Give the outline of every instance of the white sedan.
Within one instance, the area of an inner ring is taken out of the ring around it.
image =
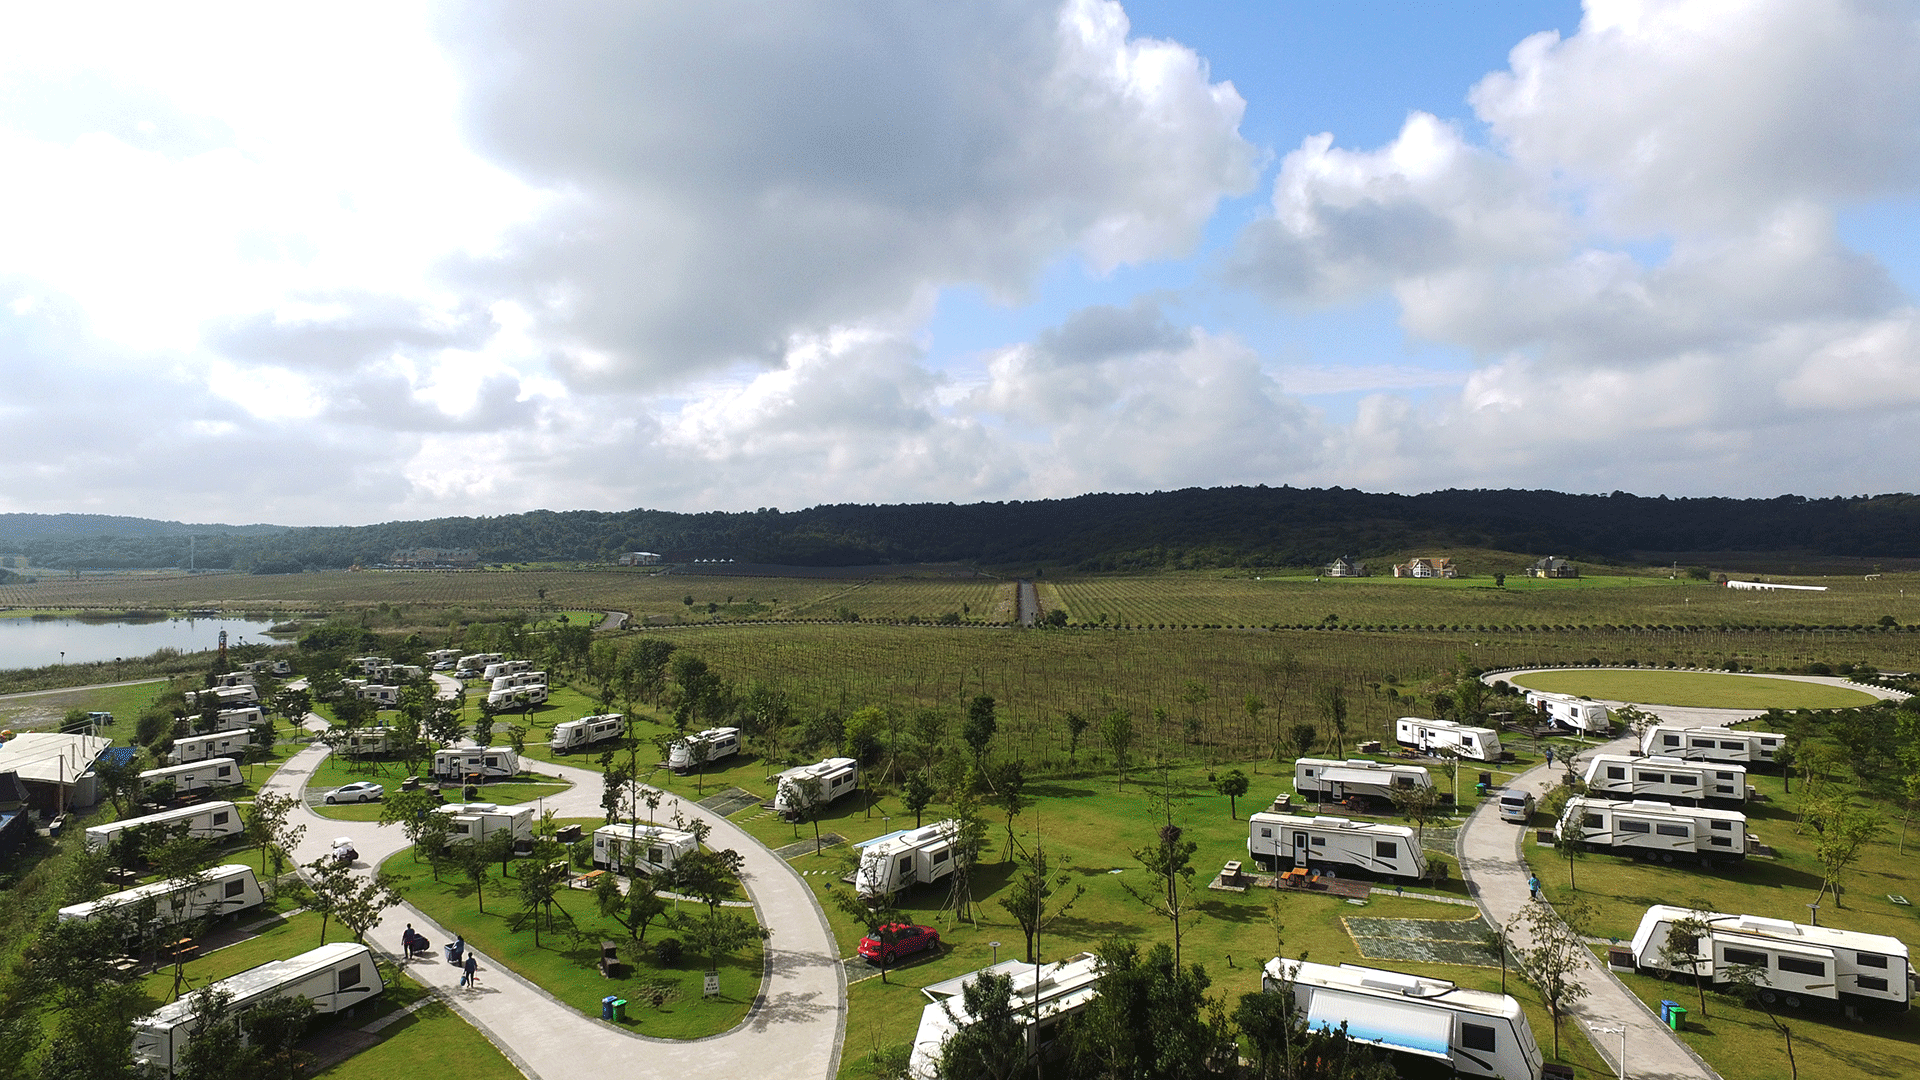
[[[326,804],[347,803],[358,803],[379,800],[384,796],[384,785],[372,782],[354,782],[338,788],[328,793],[325,797]]]

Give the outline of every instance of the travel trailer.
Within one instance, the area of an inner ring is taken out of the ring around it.
[[[520,772],[518,754],[509,747],[491,747],[484,749],[451,749],[435,751],[431,764],[431,774],[436,780],[462,782],[477,778],[481,781],[505,779],[516,775]]]
[[[1414,828],[1397,825],[1356,822],[1340,817],[1304,817],[1268,812],[1250,814],[1248,852],[1256,865],[1271,872],[1293,868],[1359,870],[1370,876],[1416,880],[1426,873],[1427,865]]]
[[[480,678],[484,676],[484,672],[487,667],[504,659],[503,654],[493,653],[481,653],[461,655],[456,662],[454,674],[456,678]]]
[[[1401,717],[1395,723],[1395,739],[1400,745],[1417,750],[1423,754],[1452,754],[1465,759],[1490,762],[1504,759],[1497,731],[1490,728],[1465,726],[1452,721],[1426,719],[1415,717]]]
[[[252,743],[251,730],[242,729],[203,735],[186,736],[175,740],[168,755],[171,764],[182,764],[205,760],[214,757],[224,757],[241,758]]]
[[[216,714],[212,733],[250,730],[266,722],[263,710],[256,705],[237,708],[219,710]],[[198,722],[198,717],[189,717],[184,720],[189,730]]]
[[[481,677],[489,680],[493,680],[518,674],[534,672],[534,663],[530,660],[508,660],[500,659],[488,664],[482,668]]]
[[[391,658],[380,656],[363,656],[348,658],[346,663],[354,666],[365,676],[371,677],[381,668],[391,666],[393,662]]]
[[[457,649],[442,649],[429,651],[424,655],[428,665],[434,670],[452,670],[457,666],[460,655]]]
[[[173,780],[177,797],[219,788],[242,785],[244,781],[237,764],[233,759],[222,757],[196,762],[166,766],[144,771],[138,775],[142,790],[164,780]]]
[[[1778,733],[1747,731],[1732,731],[1716,728],[1686,728],[1656,724],[1645,732],[1641,741],[1642,754],[1749,766],[1774,764],[1787,736]]]
[[[1643,972],[1691,980],[1695,973],[1691,968],[1669,969],[1661,955],[1674,922],[1703,915],[1709,932],[1695,939],[1693,955],[1699,959],[1699,976],[1714,984],[1725,982],[1728,968],[1750,964],[1764,969],[1766,985],[1759,994],[1763,1002],[1797,1008],[1805,1005],[1908,1006],[1912,993],[1908,946],[1892,937],[1747,915],[1694,912],[1678,906],[1656,905],[1647,910],[1632,940],[1633,962]]]
[[[1743,860],[1747,849],[1746,815],[1738,811],[1692,807],[1677,807],[1665,802],[1646,800],[1627,801],[1577,797],[1569,800],[1555,830],[1555,836],[1575,836],[1588,851],[1604,851],[1654,862],[1711,862]]]
[[[1535,807],[1535,799],[1532,793],[1523,790],[1510,788],[1502,791],[1497,804],[1500,818],[1504,821],[1522,824],[1530,823]]]
[[[1351,1040],[1444,1063],[1457,1075],[1500,1078],[1504,1080],[1539,1080],[1545,1062],[1524,1013],[1514,997],[1500,993],[1462,988],[1449,981],[1348,964],[1336,966],[1275,957],[1263,967],[1262,990],[1275,994],[1291,987],[1297,1012],[1305,1017],[1308,1028],[1338,1030],[1343,1023]]]
[[[737,753],[740,747],[739,729],[734,727],[719,727],[705,730],[673,743],[669,749],[668,766],[675,772],[686,772],[701,762],[710,763]],[[695,747],[704,747],[704,758],[700,757]]]
[[[197,711],[203,708],[209,698],[218,704],[221,709],[240,708],[257,704],[255,690],[250,686],[227,687],[196,691],[186,691],[183,695],[187,710]]]
[[[486,840],[497,833],[506,832],[517,840],[532,840],[534,807],[529,805],[503,807],[495,803],[471,803],[450,803],[436,807],[432,812],[447,815],[450,819],[448,846]]]
[[[208,986],[229,996],[229,1008],[238,1014],[259,1003],[285,997],[306,997],[317,1014],[339,1013],[378,996],[385,988],[370,950],[364,945],[339,941],[287,959],[271,961]],[[182,1052],[199,1024],[193,996],[178,999],[133,1022],[133,1060],[166,1077],[174,1077]]]
[[[105,851],[122,832],[153,826],[170,827],[185,824],[191,836],[217,840],[236,835],[242,831],[244,825],[234,803],[218,801],[173,809],[150,815],[126,819],[91,827],[86,830],[85,845],[89,852]]]
[[[400,695],[400,687],[372,682],[366,679],[342,679],[341,683],[344,688],[360,700],[372,702],[377,706],[383,708],[398,707]]]
[[[1053,963],[1037,964],[1011,960],[924,987],[923,993],[928,997],[910,1055],[908,1074],[916,1080],[936,1080],[942,1050],[954,1032],[976,1020],[964,1008],[965,985],[985,975],[1004,975],[1010,980],[1012,1013],[1023,1031],[1028,1061],[1048,1055],[1054,1048],[1063,1021],[1084,1011],[1098,995],[1102,971],[1096,954],[1084,952]]]
[[[336,751],[348,757],[356,758],[382,755],[392,752],[391,735],[393,729],[387,726],[371,726],[339,731],[335,747]]]
[[[235,915],[262,906],[264,898],[252,868],[242,864],[226,864],[207,869],[199,881],[184,886],[163,880],[59,909],[58,921],[84,921],[120,911],[135,912],[143,902],[152,900],[160,917],[180,921]]]
[[[505,674],[493,678],[490,684],[490,692],[519,689],[538,686],[545,688],[548,684],[547,672],[542,671],[530,671]]]
[[[1557,725],[1585,735],[1605,735],[1613,729],[1609,712],[1602,704],[1570,695],[1537,691],[1527,691],[1524,696],[1527,706]]]
[[[596,743],[619,737],[625,729],[624,714],[600,714],[563,722],[555,725],[551,733],[549,747],[556,752],[567,752],[588,747]]]
[[[668,870],[682,857],[698,851],[698,840],[693,833],[652,824],[616,823],[597,828],[593,834],[593,863],[598,868],[631,874],[636,872],[649,875]]]
[[[223,673],[213,677],[214,688],[243,688],[251,695],[257,696],[258,690],[253,674],[249,671],[242,670]]]
[[[790,819],[796,819],[816,800],[822,807],[857,789],[860,768],[854,758],[829,758],[815,764],[788,769],[778,775],[774,807],[777,812]],[[810,797],[807,785],[808,780],[817,782],[817,793]]]
[[[497,708],[518,708],[524,704],[529,706],[543,704],[549,699],[549,689],[544,682],[498,690],[490,691],[487,698],[489,704]]]
[[[934,882],[950,876],[956,864],[957,825],[951,818],[918,829],[898,831],[863,843],[854,882],[856,894],[863,899],[875,899],[899,892],[909,886]]]
[[[1391,802],[1394,792],[1433,787],[1427,768],[1415,765],[1383,763],[1364,759],[1337,760],[1302,757],[1295,762],[1295,790],[1305,799],[1316,802],[1342,802],[1355,797],[1374,802]]]
[[[1584,777],[1590,796],[1626,799],[1652,799],[1686,805],[1705,803],[1738,806],[1744,805],[1747,793],[1745,769],[1741,766],[1685,761],[1678,758],[1660,756],[1644,757],[1602,754],[1591,757]]]

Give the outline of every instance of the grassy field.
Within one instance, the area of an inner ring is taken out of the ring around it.
[[[383,784],[390,793],[398,790],[405,777],[401,765],[390,761],[373,761],[350,763],[330,754],[317,767],[307,783],[309,792],[323,792],[351,782],[369,780]],[[571,784],[550,775],[543,777],[536,773],[515,781],[482,785],[479,801],[503,803],[523,803],[566,790]],[[370,821],[380,819],[381,803],[377,802],[328,805],[323,802],[310,805],[316,814],[336,820]],[[446,791],[449,801],[459,801],[461,792],[456,788]]]
[[[1570,670],[1530,673],[1509,680],[1515,685],[1536,690],[1639,703],[1688,707],[1752,709],[1819,709],[1846,708],[1872,704],[1877,698],[1863,691],[1831,685],[1749,675],[1696,671],[1617,670]]]
[[[167,686],[167,680],[157,679],[132,685],[34,694],[30,696],[0,698],[0,728],[27,730],[56,728],[66,712],[72,709],[112,712],[116,717],[116,726],[105,730],[108,736],[131,736],[135,716]]]

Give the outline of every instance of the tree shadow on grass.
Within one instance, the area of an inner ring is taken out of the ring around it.
[[[1093,797],[1099,794],[1095,789],[1071,786],[1061,783],[1030,785],[1027,789],[1028,795],[1045,798],[1078,798]]]

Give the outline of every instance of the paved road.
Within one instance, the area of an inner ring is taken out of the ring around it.
[[[1037,589],[1033,582],[1028,580],[1020,580],[1017,584],[1017,619],[1019,625],[1029,627],[1037,623],[1040,616]]]
[[[669,1078],[676,1080],[739,1080],[762,1075],[827,1080],[837,1072],[846,1019],[846,976],[826,917],[800,875],[737,826],[669,793],[662,812],[699,816],[714,826],[709,843],[738,850],[747,862],[740,879],[773,936],[767,947],[767,972],[761,995],[741,1025],[726,1033],[693,1042],[642,1037],[574,1011],[480,954],[480,988],[472,993],[458,988],[458,970],[440,961],[421,961],[410,966],[409,973],[441,994],[534,1080]],[[369,869],[406,845],[397,829],[323,818],[303,808],[308,830],[294,857],[307,863],[328,852],[333,837],[350,836]],[[599,817],[602,782],[599,772],[542,762],[541,771],[557,773],[576,785],[566,793],[545,798],[545,807],[567,817]],[[408,904],[393,908],[369,936],[370,943],[398,956],[401,931],[410,922],[438,946],[455,936]],[[262,788],[298,796],[327,750],[318,744],[296,754]]]

